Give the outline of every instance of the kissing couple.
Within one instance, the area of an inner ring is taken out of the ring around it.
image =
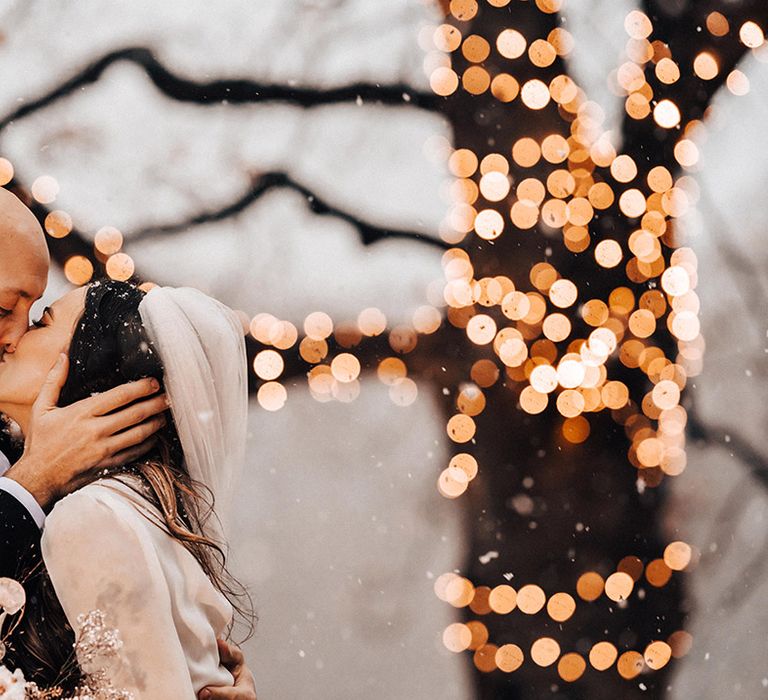
[[[241,322],[229,308],[195,289],[155,287],[146,292],[131,283],[98,281],[63,295],[30,325],[29,310],[46,289],[49,260],[44,234],[33,214],[11,191],[0,188],[0,410],[5,418],[0,446],[11,465],[0,483],[0,593],[19,589],[16,615],[0,595],[0,663],[43,688],[55,687],[66,695],[82,687],[94,659],[108,658],[108,683],[138,700],[209,699],[256,700],[254,681],[238,647],[225,641],[238,613],[251,631],[254,617],[244,590],[226,569],[228,507],[244,460],[248,404],[244,334]],[[80,629],[95,614],[102,615],[111,633],[100,639]]]

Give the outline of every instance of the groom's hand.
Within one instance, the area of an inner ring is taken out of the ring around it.
[[[154,442],[154,433],[167,422],[162,414],[168,407],[165,395],[154,396],[160,387],[156,379],[144,379],[126,384],[62,408],[56,406],[68,373],[68,357],[62,353],[51,371],[33,407],[23,457],[5,474],[26,488],[44,508],[76,487],[79,476],[93,469],[114,466],[139,457],[151,448]]]
[[[199,700],[256,700],[255,681],[253,675],[247,666],[242,652],[238,646],[221,639],[217,639],[221,663],[231,672],[234,678],[234,687],[207,687],[201,690],[198,695]]]

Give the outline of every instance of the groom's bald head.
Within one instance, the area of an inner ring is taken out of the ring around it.
[[[0,187],[0,351],[13,351],[18,340],[28,328],[29,311],[32,305],[42,294],[46,286],[50,260],[44,234],[34,214],[10,191]]]

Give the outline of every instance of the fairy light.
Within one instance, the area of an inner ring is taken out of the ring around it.
[[[679,109],[675,103],[670,100],[666,99],[659,102],[654,109],[653,113],[654,119],[659,126],[668,129],[672,129],[679,125],[681,119],[681,115]]]
[[[70,283],[76,285],[83,285],[89,282],[93,276],[94,270],[92,263],[88,259],[83,256],[76,255],[67,259],[64,265],[64,272],[65,276]]]
[[[117,253],[108,257],[105,267],[107,275],[114,280],[123,281],[129,280],[133,275],[135,271],[135,265],[133,260],[127,253]]]
[[[94,245],[97,251],[104,255],[110,256],[118,253],[121,249],[123,245],[123,235],[117,228],[110,226],[105,226],[98,230],[94,239]],[[71,230],[71,217],[69,220],[69,227]]]
[[[717,59],[712,53],[704,51],[698,54],[694,59],[693,68],[696,75],[703,80],[708,81],[717,77],[719,70]]]
[[[30,189],[32,195],[36,201],[42,204],[48,204],[53,202],[57,197],[60,190],[60,186],[57,180],[53,177],[49,175],[42,175],[34,180]]]
[[[0,157],[0,186],[3,186],[7,184],[13,179],[14,175],[14,169],[12,163],[8,159]]]
[[[71,233],[73,226],[72,217],[66,212],[62,210],[54,210],[47,214],[44,223],[44,228],[47,234],[53,238],[59,239],[65,237]],[[111,252],[117,252],[116,250]]]

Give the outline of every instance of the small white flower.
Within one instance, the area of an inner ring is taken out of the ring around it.
[[[26,682],[24,677],[22,671],[18,669],[12,673],[4,666],[0,666],[0,700],[25,700],[25,692]]]
[[[9,578],[0,578],[0,608],[10,615],[17,613],[24,605],[26,601],[26,595],[23,586],[16,580]]]

